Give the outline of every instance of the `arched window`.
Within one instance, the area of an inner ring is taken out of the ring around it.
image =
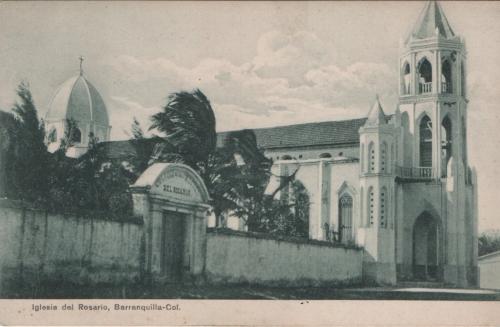
[[[360,203],[359,208],[361,208],[360,213],[360,225],[364,227],[364,226],[368,225],[367,224],[365,220],[366,215],[364,212],[364,190],[362,186],[360,189]]]
[[[420,120],[420,126],[419,130],[420,134],[420,167],[432,167],[432,124],[430,118],[426,115]]]
[[[284,155],[280,158],[283,160],[292,160],[292,157],[289,155]]]
[[[74,143],[81,143],[82,137],[82,136],[81,132],[79,128],[75,127],[73,131],[72,130],[72,134],[71,141]]]
[[[390,159],[388,167],[389,167],[389,172],[392,172],[394,168],[393,168],[396,163],[396,160],[394,148],[394,144],[391,144],[391,152]]]
[[[380,173],[387,173],[387,157],[388,147],[386,142],[384,141],[381,146],[380,153]]]
[[[464,116],[463,115],[461,119],[462,121],[462,155],[464,167],[467,167],[467,128],[466,121]]]
[[[461,64],[461,95],[465,97],[466,95],[466,81],[465,66],[463,62]]]
[[[51,128],[51,129],[47,137],[48,143],[52,143],[57,142],[57,130],[55,128]]]
[[[402,73],[403,71],[402,77],[403,87],[402,94],[407,95],[411,93],[411,73],[410,66],[408,62],[405,62],[403,66],[403,68]]]
[[[340,242],[344,243],[344,244],[348,243],[352,241],[352,219],[353,199],[349,194],[345,194],[340,197],[339,202],[339,232]]]
[[[374,144],[375,143],[371,142],[368,147],[368,169],[369,173],[375,173],[375,161],[376,163],[375,156],[375,149]]]
[[[319,156],[319,158],[330,158],[332,157],[330,153],[321,153]]]
[[[452,125],[451,120],[448,115],[443,119],[441,126],[441,147],[442,167],[443,173],[445,176],[448,162],[452,155]]]
[[[374,197],[374,190],[372,186],[370,186],[368,190],[367,197],[368,199],[367,204],[368,212],[367,210],[368,216],[368,226],[373,226],[375,220],[374,219],[374,209],[375,211],[374,204],[375,206]]]
[[[420,94],[431,93],[432,91],[432,67],[431,63],[426,59],[428,58],[423,58],[419,63],[418,67],[419,87],[419,92]]]
[[[380,199],[380,205],[379,209],[380,215],[380,227],[382,228],[386,228],[387,226],[387,212],[388,214],[387,207],[387,191],[386,187],[381,188]]]
[[[442,63],[442,68],[441,66],[442,71],[441,80],[442,78],[441,85],[442,93],[453,93],[452,76],[452,67],[448,59],[445,59]]]

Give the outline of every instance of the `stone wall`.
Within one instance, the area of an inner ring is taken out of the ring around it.
[[[0,294],[5,286],[20,282],[24,284],[35,284],[44,281],[61,281],[77,283],[117,282],[134,280],[139,277],[142,230],[142,225],[137,223],[125,223],[65,215],[50,214],[44,211],[24,208],[17,204],[6,200],[0,200]]]
[[[207,237],[207,253],[205,269],[206,278],[212,283],[243,283],[286,286],[335,285],[359,283],[362,278],[362,250],[340,246],[321,241],[283,239],[273,238],[267,235],[226,230],[209,230]]]

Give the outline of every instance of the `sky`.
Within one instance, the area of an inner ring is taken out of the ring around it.
[[[79,71],[79,56],[85,56],[83,66],[86,77],[99,90],[107,105],[112,126],[111,139],[116,140],[128,138],[133,117],[137,117],[144,128],[148,127],[150,116],[161,109],[169,93],[200,88],[210,100],[216,115],[218,131],[364,117],[378,93],[386,113],[393,113],[397,105],[399,44],[406,36],[424,6],[423,2],[177,2],[27,2],[0,2],[0,109],[9,110],[15,100],[15,88],[23,79],[29,82],[38,109],[42,118],[57,87]],[[500,229],[500,218],[496,211],[500,181],[500,147],[498,101],[500,93],[500,66],[497,61],[500,50],[500,2],[457,2],[448,1],[440,3],[454,31],[466,39],[468,65],[469,117],[468,135],[470,164],[478,170],[479,196],[479,230]]]

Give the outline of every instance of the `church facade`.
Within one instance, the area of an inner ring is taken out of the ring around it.
[[[399,60],[399,102],[394,114],[387,115],[377,97],[366,118],[266,128],[254,130],[258,144],[273,161],[271,187],[280,183],[280,178],[292,174],[304,185],[310,200],[309,225],[309,238],[358,246],[364,249],[363,272],[366,277],[379,283],[392,284],[408,280],[434,281],[462,287],[477,285],[477,179],[475,170],[469,166],[467,155],[467,130],[466,51],[463,39],[454,33],[438,3],[431,1],[426,4],[412,31],[403,44]],[[65,131],[64,120],[72,117],[78,126],[74,146],[67,151],[69,156],[77,157],[85,152],[88,146],[88,136],[91,132],[101,141],[109,141],[110,127],[106,107],[102,98],[80,71],[80,75],[67,81],[56,94],[46,117],[49,150],[55,151]],[[107,142],[110,148],[127,147],[126,142]],[[244,225],[236,223],[235,228],[244,229]],[[219,138],[223,139],[225,133],[219,133]]]
[[[266,155],[274,160],[274,176],[285,176],[293,173],[308,191],[310,199],[309,238],[356,244],[365,249],[364,274],[378,282],[393,284],[399,281],[412,280],[438,281],[459,286],[475,285],[477,278],[477,178],[475,170],[469,166],[467,156],[467,135],[466,52],[463,39],[455,35],[438,3],[432,1],[427,3],[412,31],[402,47],[399,62],[400,80],[399,103],[394,114],[386,116],[378,98],[365,119],[298,125],[256,130],[257,138],[265,143]]]

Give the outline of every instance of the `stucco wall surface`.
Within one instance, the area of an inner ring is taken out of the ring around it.
[[[5,286],[18,282],[26,284],[35,284],[42,281],[62,281],[80,283],[129,281],[139,276],[142,226],[131,223],[123,223],[64,215],[49,214],[43,211],[23,208],[0,202],[0,294]]]
[[[219,232],[207,233],[207,253],[205,271],[208,281],[215,283],[221,282],[303,286],[308,285],[335,285],[360,282],[362,277],[362,250],[352,248],[336,247],[326,244],[314,243],[304,243],[265,238],[239,232]]]

